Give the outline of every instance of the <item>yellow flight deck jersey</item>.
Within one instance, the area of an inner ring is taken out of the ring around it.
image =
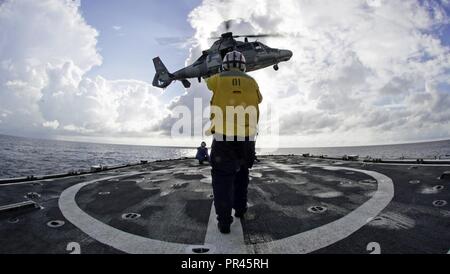
[[[229,136],[237,136],[241,137],[250,136],[255,136],[257,132],[257,125],[259,118],[259,110],[258,106],[262,101],[262,97],[257,82],[251,77],[245,73],[238,70],[232,70],[219,73],[212,76],[206,80],[208,88],[213,92],[211,103],[211,127],[207,130],[206,135],[219,134]]]

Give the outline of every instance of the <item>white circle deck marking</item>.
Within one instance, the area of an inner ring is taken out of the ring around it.
[[[335,243],[349,236],[358,230],[366,224],[368,218],[374,218],[389,204],[393,197],[394,193],[393,181],[385,175],[374,171],[363,170],[345,167],[341,167],[316,165],[307,165],[311,167],[319,167],[328,170],[346,170],[364,173],[374,178],[378,183],[378,188],[373,197],[356,209],[345,216],[339,219],[325,225],[282,239],[266,243],[255,244],[253,249],[261,253],[295,254],[302,253],[309,253]]]
[[[128,174],[103,178],[77,184],[64,190],[59,199],[59,206],[64,217],[73,224],[85,233],[94,239],[102,243],[127,253],[144,254],[159,253],[157,254],[170,253],[185,253],[189,245],[172,243],[155,240],[129,233],[110,226],[94,218],[83,211],[77,204],[75,199],[76,195],[81,188],[87,185],[98,182],[115,178],[131,176],[140,173],[130,173]]]
[[[325,225],[282,239],[270,242],[251,245],[246,245],[241,241],[240,250],[245,250],[250,253],[278,253],[282,254],[295,253],[308,253],[325,247],[344,239],[366,225],[368,219],[376,217],[392,200],[394,193],[393,181],[388,177],[377,172],[344,167],[339,167],[315,165],[308,165],[322,168],[328,170],[345,170],[364,173],[376,179],[378,183],[378,189],[372,197],[358,208],[341,218]],[[59,206],[62,213],[65,218],[89,236],[102,243],[127,253],[154,253],[167,254],[188,253],[192,249],[192,245],[173,243],[151,239],[126,232],[108,225],[94,218],[82,210],[78,205],[75,198],[80,189],[87,185],[103,181],[140,174],[135,172],[116,176],[106,177],[77,184],[65,189],[61,194],[59,200]],[[208,246],[213,248],[215,252],[220,252],[220,246],[215,243],[215,237],[211,237],[210,241],[206,241]],[[216,238],[219,245],[222,239]],[[215,227],[215,225],[208,224],[208,227]]]

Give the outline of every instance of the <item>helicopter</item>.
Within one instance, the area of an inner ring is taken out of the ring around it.
[[[152,84],[156,87],[164,89],[169,86],[172,82],[177,80],[181,81],[185,88],[189,88],[192,84],[186,79],[193,78],[197,78],[200,83],[202,78],[207,78],[215,74],[220,72],[224,56],[231,51],[236,50],[242,53],[246,60],[246,72],[253,71],[271,66],[273,66],[274,70],[278,70],[280,62],[288,61],[293,55],[292,51],[281,49],[271,48],[258,41],[250,42],[248,38],[269,37],[274,35],[263,34],[255,35],[235,35],[231,32],[227,32],[213,39],[218,39],[213,44],[210,49],[203,51],[201,56],[192,64],[173,73],[169,72],[159,57],[152,58],[156,72]],[[235,38],[243,38],[244,42],[236,40]]]

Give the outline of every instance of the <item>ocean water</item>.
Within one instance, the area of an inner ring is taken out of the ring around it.
[[[0,178],[16,177],[32,175],[41,175],[67,172],[71,170],[88,169],[94,165],[104,165],[109,166],[130,163],[140,162],[140,160],[146,160],[171,159],[183,157],[194,157],[196,152],[195,149],[126,145],[99,144],[50,140],[36,139],[0,135]]]
[[[389,145],[363,146],[343,147],[304,148],[286,148],[278,149],[276,153],[287,154],[298,154],[309,153],[313,155],[326,155],[332,157],[340,157],[344,155],[358,155],[362,158],[368,157],[386,159],[398,159],[402,158],[407,159],[416,159],[420,158],[425,159],[446,159],[450,158],[450,140],[446,140],[442,141],[438,141],[417,143],[413,143]]]
[[[150,146],[99,144],[49,140],[35,139],[0,135],[0,178],[4,178],[34,175],[40,175],[67,172],[71,170],[86,169],[93,165],[114,165],[138,162],[144,160],[172,159],[183,157],[195,157],[196,148],[155,147]],[[305,148],[285,148],[270,152],[270,154],[296,154],[309,153],[316,155],[338,156],[356,154],[362,157],[368,156],[387,159],[397,159],[401,157],[410,158],[421,158],[450,157],[450,140],[443,141],[409,144],[373,146],[347,147]],[[263,150],[258,153],[264,154]]]

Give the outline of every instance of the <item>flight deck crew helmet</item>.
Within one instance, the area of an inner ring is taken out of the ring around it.
[[[232,68],[237,68],[245,73],[246,69],[246,61],[244,55],[238,51],[233,51],[226,54],[223,60],[222,67],[223,70],[229,70]]]

